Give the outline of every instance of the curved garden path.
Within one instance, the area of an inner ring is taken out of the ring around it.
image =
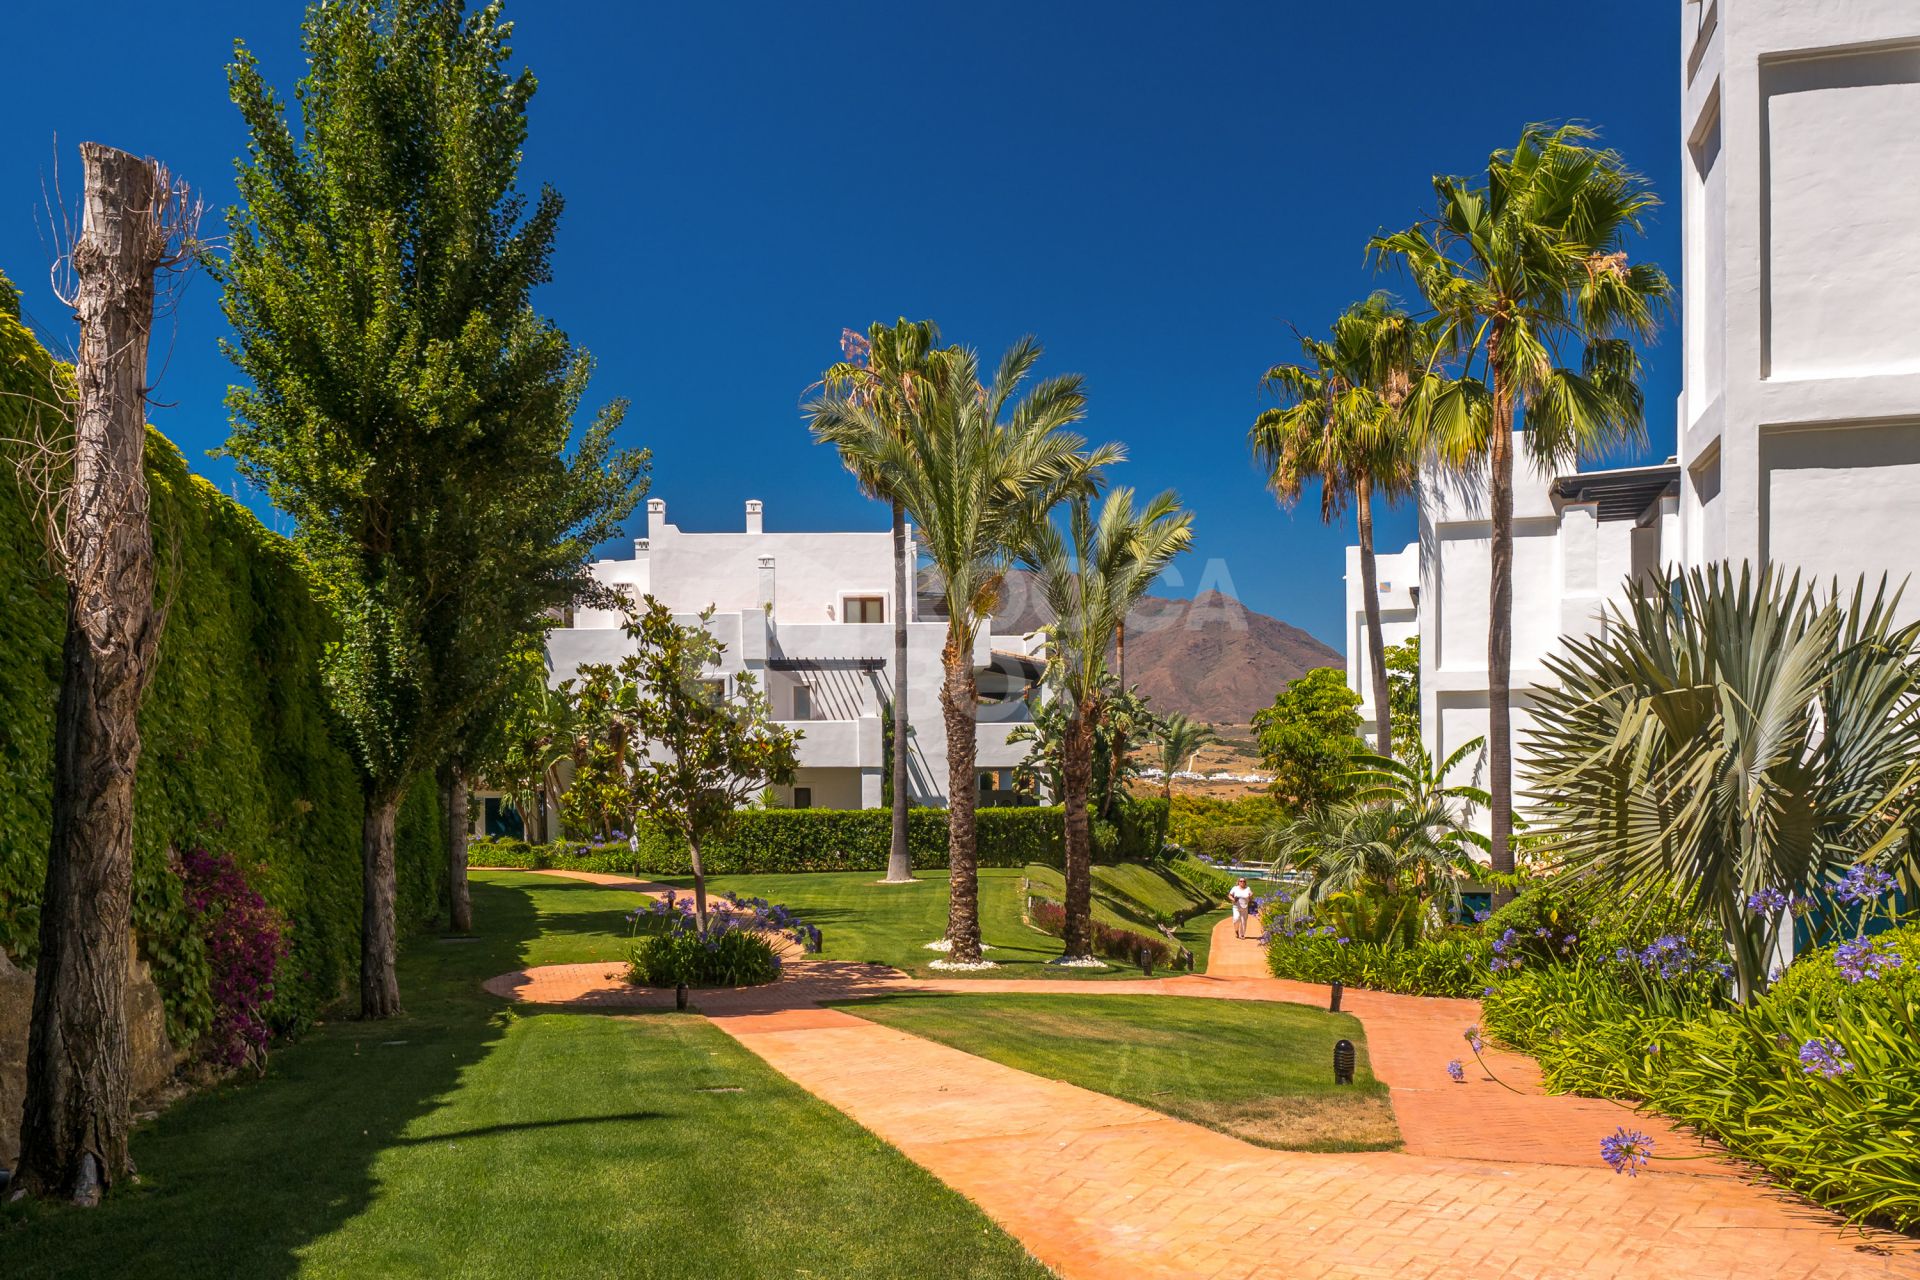
[[[1478,1003],[1349,991],[1343,1006],[1365,1025],[1374,1073],[1389,1085],[1405,1151],[1335,1155],[1273,1151],[1072,1085],[1050,1081],[819,1005],[869,994],[926,991],[1118,994],[1269,1000],[1325,1005],[1327,988],[1265,977],[1258,942],[1237,940],[1223,921],[1206,975],[1110,982],[909,978],[891,969],[834,962],[800,962],[774,987],[698,993],[698,1010],[770,1064],[960,1190],[1062,1276],[1590,1277],[1646,1273],[1699,1277],[1920,1277],[1920,1247],[1901,1235],[1841,1232],[1831,1214],[1747,1179],[1720,1159],[1659,1163],[1635,1179],[1615,1175],[1597,1161],[1597,1140],[1623,1121],[1653,1134],[1659,1155],[1699,1153],[1700,1145],[1666,1125],[1605,1101],[1542,1094],[1530,1059],[1496,1050],[1486,1056],[1513,1093],[1471,1068],[1467,1085],[1452,1085],[1443,1069],[1450,1058],[1470,1060],[1461,1031],[1478,1017]],[[625,986],[617,964],[551,966],[503,975],[485,984],[504,999],[612,1010],[670,1007],[672,995]],[[580,874],[600,884],[649,891],[648,883]]]

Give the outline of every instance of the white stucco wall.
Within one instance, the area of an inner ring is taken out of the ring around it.
[[[1420,585],[1420,548],[1416,541],[1395,552],[1383,554],[1376,549],[1375,568],[1380,601],[1380,616],[1383,644],[1388,650],[1418,634],[1417,603]],[[1347,686],[1360,695],[1364,738],[1372,744],[1375,709],[1372,696],[1371,647],[1366,623],[1364,590],[1358,546],[1348,546],[1346,553],[1346,613],[1345,642]]]

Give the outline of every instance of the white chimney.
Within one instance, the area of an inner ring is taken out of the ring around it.
[[[763,530],[763,503],[759,500],[748,499],[745,503],[745,531],[749,534],[760,534]]]
[[[759,605],[770,613],[775,603],[775,558],[770,555],[763,555],[758,558]],[[757,526],[757,517],[754,522]]]
[[[648,538],[659,536],[666,523],[666,502],[660,498],[650,498],[647,503]]]

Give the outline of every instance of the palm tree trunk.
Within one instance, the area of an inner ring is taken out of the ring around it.
[[[977,738],[976,713],[977,692],[969,644],[951,627],[944,652],[945,678],[942,698],[947,737],[949,784],[949,838],[950,900],[947,936],[950,946],[948,958],[953,962],[972,963],[981,959],[977,890],[976,805],[975,759]]]
[[[74,372],[75,407],[72,464],[64,544],[68,606],[52,765],[52,822],[28,1043],[18,1187],[94,1205],[104,1190],[129,1172],[130,1062],[126,993],[131,948],[134,792],[141,743],[138,715],[158,639],[149,499],[144,469],[146,357],[159,255],[154,226],[155,176],[151,163],[96,144],[84,144],[85,200],[83,230],[72,257],[79,284],[80,351]]]
[[[1505,398],[1497,371],[1491,373],[1493,418],[1490,428],[1489,502],[1491,522],[1488,657],[1488,719],[1491,867],[1495,874],[1511,874],[1515,865],[1511,845],[1512,813],[1512,750],[1510,732],[1510,680],[1513,552],[1512,529],[1513,486],[1512,407]],[[1509,890],[1496,891],[1496,905],[1511,898]],[[1490,349],[1499,343],[1498,331],[1489,336]]]
[[[380,791],[368,795],[363,820],[363,905],[361,973],[361,1018],[378,1019],[396,1016],[401,1012],[396,972],[397,937],[396,908],[395,832],[399,794]]]
[[[469,933],[472,927],[471,904],[467,873],[469,860],[468,845],[470,830],[468,790],[463,768],[458,757],[451,757],[444,768],[442,791],[448,835],[449,925],[454,933]]]
[[[1379,603],[1371,505],[1371,485],[1362,477],[1355,490],[1361,570],[1372,692],[1375,708],[1376,753],[1390,757],[1393,753],[1391,717]]]
[[[907,700],[908,692],[908,567],[904,509],[899,502],[892,503],[892,529],[895,589],[894,626],[894,666],[892,686],[891,833],[887,882],[902,883],[912,881],[911,859],[908,847],[908,769],[909,765]]]
[[[1101,814],[1103,818],[1109,817],[1116,793],[1122,785],[1127,744],[1124,730],[1115,730],[1110,752],[1110,765],[1106,789],[1101,802]],[[1125,659],[1126,627],[1124,616],[1116,626],[1115,646],[1116,652],[1116,670],[1119,688],[1123,695],[1126,689],[1125,676]]]
[[[1091,820],[1088,803],[1092,769],[1093,734],[1090,708],[1084,703],[1075,708],[1066,725],[1062,742],[1062,780],[1063,784],[1065,909],[1063,959],[1071,960],[1087,957],[1091,951]]]

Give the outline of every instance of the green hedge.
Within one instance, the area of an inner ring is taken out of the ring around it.
[[[205,958],[182,910],[180,882],[168,867],[167,849],[197,844],[233,853],[262,894],[289,918],[292,950],[271,1015],[279,1028],[295,1025],[352,988],[358,966],[361,796],[353,762],[334,731],[317,671],[332,626],[293,546],[189,469],[177,448],[149,431],[147,453],[161,597],[170,607],[156,671],[141,712],[143,747],[136,790],[134,911],[137,933],[167,1000],[173,1033],[184,1042],[206,1027],[210,1014]],[[15,480],[14,454],[0,444],[0,815],[0,948],[27,964],[34,958],[50,828],[52,727],[64,628],[64,584],[48,575],[30,506]],[[403,926],[418,923],[438,910],[444,891],[444,845],[435,788],[428,779],[409,797],[401,812],[396,850]],[[0,304],[0,438],[20,437],[29,396],[45,397],[51,361],[9,309]]]
[[[885,870],[892,836],[889,810],[765,809],[739,812],[727,833],[703,847],[703,864],[710,875]],[[475,865],[528,867],[557,866],[615,874],[678,876],[692,872],[687,846],[676,836],[643,823],[635,834],[635,843],[590,844],[574,841],[530,847],[517,840],[475,841],[470,858]],[[1064,862],[1063,811],[1057,806],[979,809],[976,813],[978,862],[981,867],[1024,867],[1034,862],[1059,868]],[[1134,800],[1123,805],[1112,860],[1146,860],[1159,855],[1165,824],[1165,804],[1157,800]],[[909,811],[908,841],[914,867],[925,871],[947,867],[947,813],[942,809],[918,808]]]

